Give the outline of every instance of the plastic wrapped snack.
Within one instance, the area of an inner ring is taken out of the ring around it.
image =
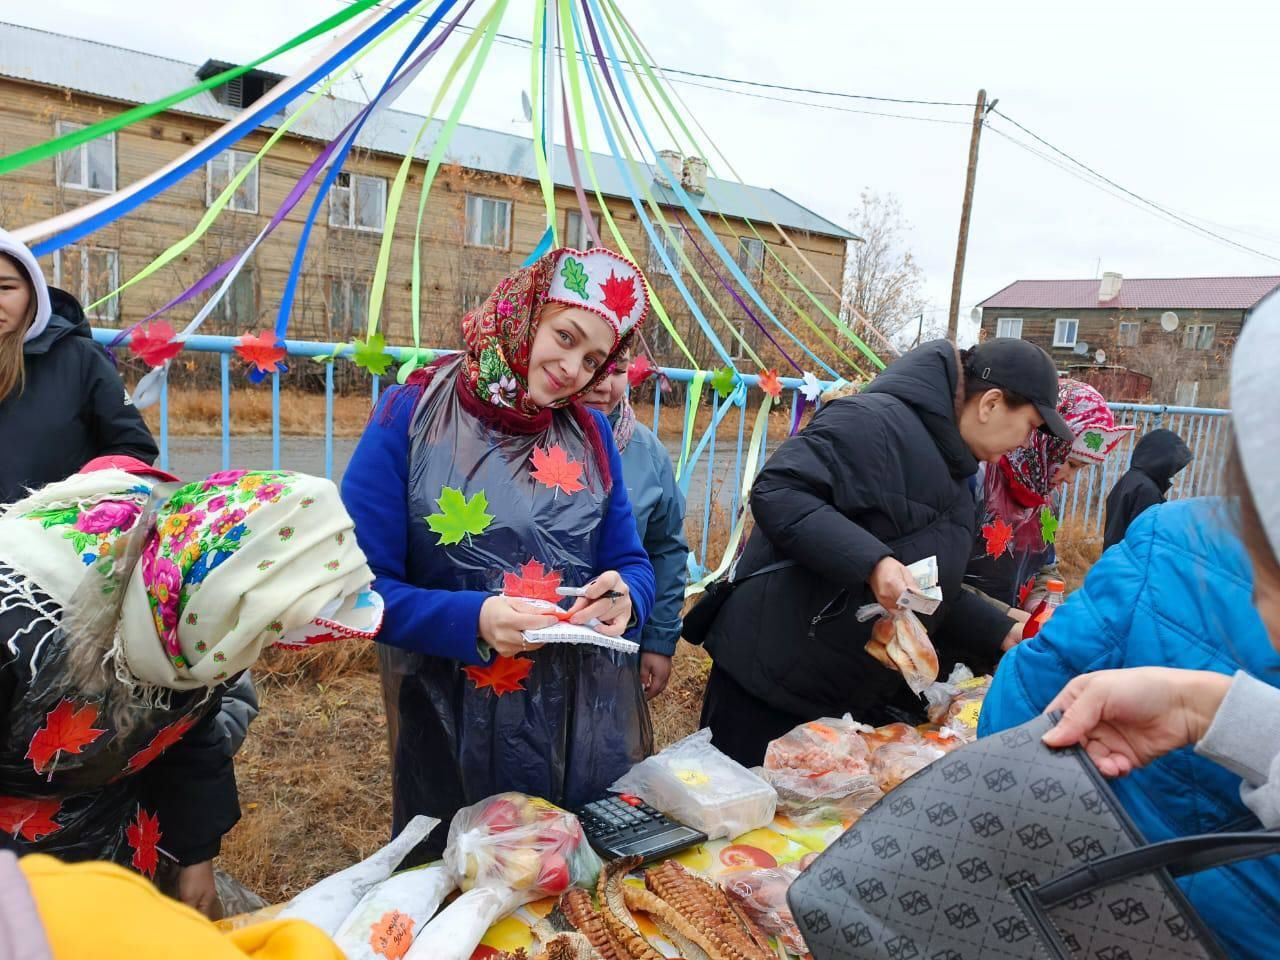
[[[386,957],[403,956],[436,912],[443,900],[455,889],[456,883],[452,872],[442,864],[404,872],[388,878],[368,892],[342,924],[333,939],[349,960],[379,960]]]
[[[872,729],[864,728],[860,735],[872,753],[887,744],[894,743],[917,744],[922,742],[922,738],[916,728],[904,723],[895,723]]]
[[[703,729],[669,746],[659,753],[640,762],[610,787],[611,791],[639,796],[660,811],[707,834],[708,838],[735,837],[771,823],[776,811],[777,794],[771,785],[712,746],[710,729]]]
[[[403,957],[407,960],[468,960],[475,952],[486,932],[497,921],[520,905],[523,901],[518,892],[493,888],[476,888],[465,893],[448,906],[426,925],[405,954],[388,954]]]
[[[951,730],[963,741],[970,742],[977,739],[977,729],[982,703],[990,687],[991,676],[974,677],[971,671],[962,664],[956,667],[946,681],[933,684],[924,694],[928,704],[928,715],[931,722]]]
[[[874,625],[871,638],[865,646],[865,651],[887,668],[899,672],[913,692],[920,694],[937,680],[940,667],[936,651],[924,627],[910,610],[902,610],[883,615]]]
[[[458,812],[451,823],[444,860],[465,892],[477,887],[515,890],[520,903],[561,894],[572,885],[592,888],[603,864],[586,840],[577,817],[544,800],[511,792],[496,795]]]
[[[870,773],[870,752],[861,734],[870,729],[847,718],[841,719],[824,718],[798,726],[768,746],[761,774],[777,791],[779,812],[802,824],[824,819],[844,822],[856,820],[883,795]]]
[[[803,872],[804,867],[798,863],[769,868],[733,872],[722,877],[720,882],[726,893],[767,934],[778,938],[779,942],[789,953],[799,956],[807,954],[808,949],[787,903],[786,894],[793,881]]]
[[[872,754],[871,771],[883,793],[887,793],[917,772],[945,755],[945,751],[932,744],[924,743],[886,743]]]

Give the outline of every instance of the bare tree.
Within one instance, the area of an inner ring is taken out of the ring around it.
[[[922,312],[925,306],[922,271],[905,243],[912,227],[903,217],[900,203],[894,195],[865,190],[861,193],[859,209],[853,213],[853,231],[863,238],[861,243],[851,243],[843,280],[842,313],[856,332],[868,324],[890,340],[905,331]]]

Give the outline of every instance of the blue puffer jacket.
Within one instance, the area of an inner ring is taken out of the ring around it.
[[[1136,519],[1123,541],[1107,551],[1041,633],[1004,656],[982,710],[979,733],[984,736],[1023,723],[1041,712],[1073,677],[1096,670],[1159,665],[1233,674],[1238,668],[1276,685],[1280,662],[1253,607],[1251,570],[1244,548],[1233,534],[1222,500],[1186,500],[1152,508]],[[1116,794],[1148,841],[1233,829],[1256,829],[1260,826],[1239,798],[1240,778],[1185,747],[1113,784]],[[1183,889],[1234,959],[1276,957],[1276,931],[1280,929],[1280,856],[1198,874],[1180,881]]]

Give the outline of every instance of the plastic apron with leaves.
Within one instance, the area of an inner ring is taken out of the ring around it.
[[[649,753],[652,737],[640,682],[638,656],[587,644],[555,643],[511,658],[496,656],[482,668],[380,645],[396,743],[395,831],[419,811],[448,821],[457,809],[504,790],[521,791],[572,809],[602,795],[612,781]],[[435,588],[528,594],[513,578],[544,572],[570,587],[584,584],[592,577],[608,492],[586,449],[584,433],[572,416],[557,411],[545,432],[516,436],[489,427],[462,408],[454,384],[456,371],[452,365],[437,372],[413,416],[409,476],[409,516],[419,518],[440,514],[439,498],[445,488],[456,489],[467,501],[484,492],[491,520],[482,532],[448,545],[423,521],[410,525],[408,573],[413,582]],[[534,478],[534,451],[558,449],[581,468],[582,488],[569,493]]]

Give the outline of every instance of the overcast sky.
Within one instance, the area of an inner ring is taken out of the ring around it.
[[[1130,277],[1280,274],[1280,109],[1275,37],[1280,34],[1280,7],[1254,2],[1003,3],[726,3],[721,0],[623,0],[622,7],[660,65],[729,77],[883,97],[971,102],[980,86],[999,99],[999,110],[1116,182],[1202,226],[1278,259],[1256,255],[1194,232],[1089,185],[987,130],[983,137],[961,313],[1017,278],[1091,278],[1104,269]],[[778,190],[845,226],[863,188],[897,195],[913,228],[907,240],[924,269],[932,319],[946,320],[972,109],[844,100],[734,86],[735,90],[835,105],[834,111],[678,84],[687,105],[747,181]],[[50,0],[42,4],[7,4],[2,19],[200,63],[208,57],[243,63],[339,8],[338,0],[231,0],[185,7],[170,0]],[[463,121],[529,135],[520,117],[520,93],[529,83],[529,51],[496,44]],[[442,65],[425,72],[396,106],[425,112],[442,73]],[[400,49],[395,39],[361,66],[364,88],[375,90]],[[502,32],[528,38],[531,32],[533,0],[511,0]],[[904,114],[957,123],[925,122],[855,113],[849,109]],[[364,99],[359,82],[346,81],[339,95]],[[992,125],[1030,143],[1028,136],[995,116]],[[306,57],[296,52],[274,68],[286,73]],[[479,0],[465,22],[475,23],[487,5]]]

